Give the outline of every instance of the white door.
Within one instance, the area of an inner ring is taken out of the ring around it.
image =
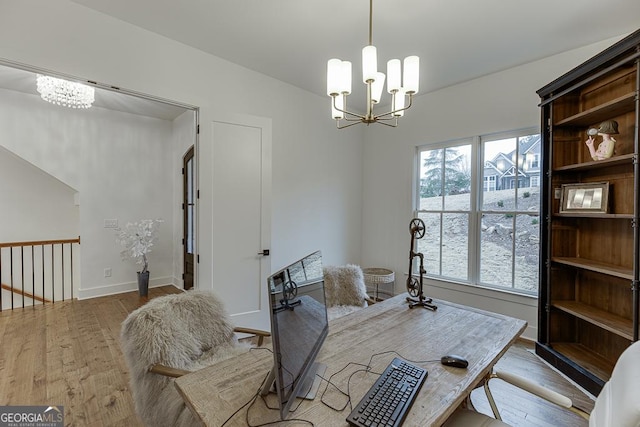
[[[211,225],[204,228],[210,235],[210,259],[204,260],[200,251],[200,266],[206,268],[203,263],[210,263],[210,274],[202,275],[211,277],[211,288],[222,300],[235,325],[269,330],[269,311],[266,280],[270,272],[270,258],[259,253],[269,249],[270,237],[271,146],[271,121],[267,119],[250,116],[236,116],[226,117],[213,113],[207,133],[201,135],[201,147],[210,144],[205,150],[210,166],[200,164],[200,168],[210,167],[210,171],[200,177],[211,181],[204,187],[210,187],[210,198],[205,209],[210,208]],[[199,281],[199,288],[209,288],[208,284]],[[204,247],[209,242],[201,241]],[[201,216],[201,221],[208,220]]]

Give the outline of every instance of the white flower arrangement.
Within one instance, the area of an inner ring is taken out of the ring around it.
[[[146,273],[148,270],[148,263],[147,254],[149,254],[154,243],[157,239],[159,226],[163,219],[146,219],[132,223],[127,223],[125,227],[116,229],[116,241],[125,248],[121,253],[122,259],[132,258],[139,264],[143,265],[143,270],[139,273]]]

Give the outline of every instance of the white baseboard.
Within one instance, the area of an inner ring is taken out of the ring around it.
[[[76,297],[78,300],[93,298],[110,295],[134,291],[138,290],[137,282],[125,282],[125,283],[89,288],[84,288],[78,289]],[[173,283],[173,277],[169,276],[157,278],[150,278],[149,288],[171,285],[181,289]]]

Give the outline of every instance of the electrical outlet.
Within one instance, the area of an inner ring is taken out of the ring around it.
[[[116,219],[104,219],[104,228],[118,228],[118,220]]]
[[[105,268],[104,271],[104,277],[111,277],[112,273],[112,269],[110,268]]]

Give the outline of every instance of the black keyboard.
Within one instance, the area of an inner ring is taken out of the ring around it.
[[[377,426],[382,427],[400,426],[417,395],[428,374],[426,369],[411,364],[399,358],[394,358],[381,375],[345,420],[351,425],[363,427]]]

